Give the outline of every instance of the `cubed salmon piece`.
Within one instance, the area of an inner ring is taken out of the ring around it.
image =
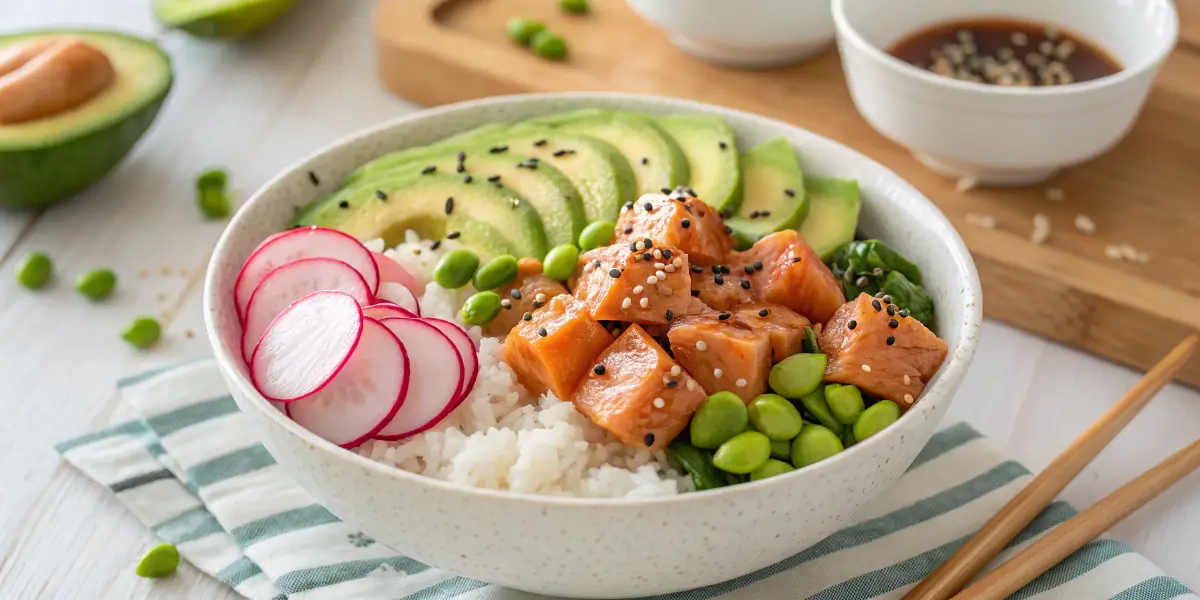
[[[532,393],[539,394],[549,390],[562,400],[570,399],[580,380],[593,366],[596,356],[612,342],[612,337],[590,314],[585,305],[568,294],[552,297],[543,308],[531,312],[529,320],[521,319],[505,339],[505,361],[513,370],[522,384]]]
[[[677,315],[686,314],[691,306],[689,262],[688,256],[676,248],[653,244],[648,248],[640,241],[626,245],[614,245],[589,251],[581,256],[578,281],[575,288],[575,297],[587,303],[594,319],[651,324],[667,324]]]
[[[633,203],[627,204],[619,216],[615,231],[617,243],[629,244],[648,237],[655,242],[680,249],[691,257],[692,261],[703,263],[715,263],[723,259],[733,246],[733,241],[717,211],[702,201],[693,197],[646,194]]]
[[[625,444],[647,447],[653,450],[662,449],[683,430],[698,406],[706,396],[705,390],[686,372],[638,325],[631,325],[598,356],[580,385],[574,399],[576,408]]]
[[[487,335],[495,337],[504,337],[515,326],[519,323],[524,313],[535,311],[543,306],[552,298],[561,294],[567,294],[567,289],[561,284],[538,273],[522,277],[518,273],[518,278],[511,283],[494,291],[507,301],[506,305],[500,312],[484,329]]]
[[[734,311],[734,318],[754,329],[765,331],[770,341],[772,362],[776,363],[802,350],[802,342],[805,337],[805,327],[811,326],[810,321],[801,315],[781,305],[764,303],[752,303],[743,305]]]
[[[733,310],[744,304],[754,302],[756,299],[751,276],[745,273],[741,266],[726,261],[705,266],[697,265],[692,270],[692,287],[697,298],[710,307],[717,310]],[[729,256],[735,262],[741,258],[736,253]]]
[[[853,385],[870,394],[895,401],[904,410],[912,406],[927,381],[934,375],[945,359],[948,349],[946,343],[915,318],[904,316],[896,307],[864,293],[841,307],[824,327],[819,339],[820,348],[829,358],[825,381]]]
[[[730,391],[748,403],[766,390],[771,363],[771,345],[768,334],[762,330],[756,330],[732,318],[731,312],[686,316],[672,323],[668,336],[675,359],[709,392]]]
[[[749,265],[754,272],[752,284],[757,297],[763,301],[783,305],[799,313],[815,323],[825,323],[845,301],[842,285],[806,242],[793,230],[783,230],[764,237],[742,254],[739,269]]]

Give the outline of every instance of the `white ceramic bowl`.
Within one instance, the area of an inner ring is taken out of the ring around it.
[[[697,57],[720,65],[742,68],[767,68],[799,62],[832,48],[835,34],[828,0],[627,0],[628,4],[647,21],[667,31],[673,44],[680,49]]]
[[[833,13],[844,71],[856,108],[877,131],[912,150],[921,162],[949,177],[970,177],[984,184],[1023,185],[1047,179],[1060,169],[1091,159],[1115,145],[1134,124],[1157,70],[1175,45],[1179,21],[1171,0],[984,0],[965,2],[958,0],[833,0]],[[1110,52],[1126,68],[1113,76],[1076,84],[1041,88],[1011,88],[955,80],[920,69],[887,54],[884,50],[901,38],[938,23],[982,17],[1003,17],[1036,22],[1049,22],[1091,40]]]
[[[623,597],[672,592],[717,583],[760,569],[798,552],[847,524],[860,508],[895,482],[929,439],[963,379],[975,349],[981,318],[979,283],[969,253],[945,217],[915,189],[882,166],[841,145],[784,123],[699,103],[646,96],[585,93],[501,97],[432,109],[382,125],[328,146],[268,182],[236,214],[216,247],[205,281],[205,326],[222,372],[240,408],[253,419],[268,450],[299,483],[336,514],[397,551],[428,564],[491,583],[559,597]],[[239,332],[230,290],[241,265],[258,242],[284,226],[297,206],[329,192],[358,165],[395,149],[428,143],[484,123],[516,120],[585,107],[605,107],[661,114],[710,114],[720,116],[732,127],[742,148],[783,136],[799,151],[807,172],[858,179],[864,199],[860,226],[865,234],[882,238],[920,265],[938,311],[936,328],[950,346],[947,362],[930,383],[919,403],[890,428],[830,460],[775,478],[716,490],[657,499],[590,499],[535,496],[467,488],[383,466],[319,439],[270,406],[252,387],[240,357]],[[318,188],[309,181],[309,170],[319,175]]]

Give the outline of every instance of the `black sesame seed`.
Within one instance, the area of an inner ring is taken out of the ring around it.
[[[898,314],[902,317],[907,317],[910,315],[910,311],[907,309],[901,309]]]
[[[689,188],[685,188],[686,193],[692,197],[696,197],[697,195],[695,191],[692,188],[688,187]]]
[[[609,273],[610,277],[614,278],[618,278],[621,276],[622,272],[621,270],[615,268],[611,269],[610,269]]]
[[[718,274],[714,276],[714,282],[718,285],[723,285],[724,283],[724,279],[722,275]]]
[[[756,219],[760,216],[760,212],[756,210],[751,212],[748,216],[749,219]]]
[[[872,306],[877,312],[882,310],[882,306],[878,300],[872,300]]]
[[[551,154],[556,157],[566,156],[567,155],[574,154],[576,150],[570,149],[558,149]]]
[[[755,261],[752,266],[757,271],[761,271],[764,267],[762,261]]]
[[[729,226],[725,226],[725,233],[728,234],[732,234],[733,231],[731,227]]]
[[[898,328],[899,324],[897,320],[893,318],[894,319],[889,319],[888,324],[889,328],[894,328],[892,329]]]
[[[501,176],[497,174],[498,175],[492,175],[488,177],[487,176],[487,181],[492,182],[499,182],[501,178]]]
[[[697,273],[702,273],[704,269],[701,267],[697,265],[692,265],[690,268],[692,272]]]
[[[634,241],[636,242],[631,243],[629,247],[631,252],[637,252],[638,250],[638,242]]]
[[[625,235],[629,235],[633,233],[633,227],[631,226],[627,226],[623,232]]]
[[[789,188],[784,190],[784,194],[788,196],[789,197],[794,197],[796,192],[792,189]]]
[[[719,265],[714,265],[710,267],[711,272],[714,274],[718,274],[721,272],[720,267]]]
[[[866,287],[869,283],[869,279],[865,276],[859,276],[855,282],[858,287]]]
[[[384,191],[380,190],[376,190],[375,194],[378,200],[384,201],[388,200],[388,196]]]
[[[889,316],[895,316],[897,311],[895,307],[895,305],[889,304],[887,307],[887,312]]]
[[[732,211],[728,209],[723,209],[718,212],[718,216],[722,219],[729,219],[732,215]]]
[[[473,177],[471,175],[467,175],[463,178],[463,182],[468,184],[472,182],[473,181]]]
[[[741,282],[741,287],[744,289],[749,290],[751,287],[751,282],[747,279],[743,279]]]
[[[454,197],[448,197],[444,204],[444,212],[448,215],[452,214],[454,206]]]
[[[668,260],[672,258],[673,254],[671,250],[667,249],[663,249],[661,252],[663,258]]]
[[[347,209],[350,207],[350,203],[344,200],[339,202],[339,207],[342,209]]]
[[[421,174],[423,175],[427,175],[435,173],[437,168],[436,165],[431,165],[422,169]]]
[[[669,309],[665,311],[665,319],[669,322],[673,320],[673,311]]]
[[[698,297],[700,294],[700,290],[694,289],[691,290],[691,295],[694,297]]]
[[[731,268],[727,265],[720,265],[721,272],[726,275],[731,274]]]
[[[595,268],[597,268],[601,267],[602,262],[598,259],[596,259],[593,264]]]
[[[538,139],[540,140],[536,140],[533,144],[535,147],[539,147],[543,146],[547,143],[547,139]]]
[[[877,292],[873,297],[881,300],[884,295],[884,293],[882,292]]]
[[[460,163],[464,162],[466,158],[466,154],[465,151],[459,151],[457,154],[457,161]]]
[[[760,317],[765,317],[769,315],[769,310],[767,309],[761,309],[758,313]]]
[[[653,211],[653,207],[652,203],[648,202],[647,202],[643,204],[644,211],[651,212]]]
[[[642,259],[645,261],[651,261],[653,258],[651,253],[647,252],[646,252],[642,254]]]
[[[793,263],[798,263],[802,261],[802,257],[794,257],[792,260]]]
[[[542,337],[546,337],[548,334],[547,330],[543,327],[538,328],[538,335]]]
[[[660,189],[661,193],[665,195],[670,195],[672,192],[671,188],[663,187],[661,188]]]
[[[681,224],[682,228],[686,229],[690,227],[691,223],[689,219],[685,218],[681,220]]]
[[[466,168],[464,163],[459,163],[456,167],[456,172],[461,174],[466,172]]]
[[[894,345],[895,341],[895,337],[893,336],[888,336],[886,339],[886,344],[889,346]]]
[[[512,303],[511,301],[507,299],[503,299],[501,302],[501,306],[506,310],[511,310],[512,308]]]
[[[766,218],[770,216],[771,215],[770,211],[766,210],[762,210],[764,211],[760,211],[759,216],[762,218]]]
[[[728,320],[731,317],[731,313],[727,312],[723,312],[718,315],[718,319],[722,321]]]
[[[448,233],[447,232],[446,238],[451,240],[456,239],[460,237],[461,233],[457,231],[452,231]]]
[[[531,304],[534,309],[538,309],[542,307],[545,303],[535,301]]]
[[[723,150],[727,149],[728,145],[725,141],[719,141],[718,145],[721,150]]]
[[[752,274],[754,271],[754,267],[751,265],[746,265],[742,268],[746,274]]]
[[[853,330],[856,328],[857,324],[855,320],[850,320],[847,324],[847,329],[849,330]]]
[[[510,292],[510,296],[514,299],[518,300],[522,298],[522,294],[520,290],[516,288],[513,288]]]
[[[597,375],[604,375],[606,369],[603,364],[596,364],[593,368],[593,372]]]
[[[532,314],[529,312],[525,312],[522,317],[523,320],[528,322],[532,320]]]
[[[643,238],[643,246],[648,249],[653,247],[653,242],[650,238],[646,237],[648,238]]]
[[[500,146],[496,146],[489,149],[489,153],[494,154],[502,153],[508,150],[508,145],[502,145]]]
[[[666,385],[670,388],[674,388],[678,386],[678,381],[674,380],[669,380]]]
[[[631,210],[634,206],[633,202],[629,202],[624,205],[624,210]]]
[[[436,240],[431,244],[430,249],[435,251],[439,249],[442,243],[441,240]]]
[[[641,160],[641,164],[644,165],[648,165],[649,163],[649,158],[645,157],[644,156]]]
[[[318,177],[315,172],[310,170],[307,172],[310,182],[315,186],[320,186],[320,181]]]
[[[653,433],[647,433],[644,437],[643,441],[647,447],[654,445],[655,437]]]

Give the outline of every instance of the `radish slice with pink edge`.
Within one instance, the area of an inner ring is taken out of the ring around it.
[[[405,348],[391,331],[375,319],[365,318],[362,336],[350,359],[332,381],[318,392],[301,400],[287,404],[287,414],[297,423],[328,441],[346,448],[353,448],[368,440],[391,420],[404,403],[409,383],[409,362]]]
[[[329,258],[308,258],[285,264],[275,269],[263,279],[252,296],[247,306],[242,338],[243,359],[248,361],[263,334],[274,319],[288,306],[311,293],[319,291],[340,291],[348,294],[363,306],[370,303],[371,291],[358,271],[344,262]]]
[[[379,289],[379,271],[370,253],[357,239],[338,231],[326,228],[310,227],[286,231],[267,241],[251,254],[244,265],[234,284],[235,303],[240,318],[244,319],[250,298],[263,279],[272,271],[282,265],[305,258],[325,257],[343,261],[358,271],[374,294]]]
[[[385,282],[380,284],[379,289],[376,295],[376,299],[380,301],[393,303],[415,315],[420,316],[420,308],[416,296],[406,287],[400,284],[393,282]]]
[[[381,283],[386,282],[398,283],[405,286],[415,295],[421,293],[421,287],[415,278],[407,270],[394,260],[379,252],[370,251],[379,271]]]
[[[464,369],[463,385],[459,391],[454,407],[460,406],[473,389],[479,372],[479,366],[477,349],[470,337],[462,328],[452,322],[436,318],[423,318],[424,321],[436,327],[453,342],[463,363]]]
[[[362,311],[358,302],[351,295],[334,291],[323,291],[310,294],[291,304],[269,325],[251,358],[249,366],[251,382],[266,399],[279,402],[290,402],[312,395],[327,385],[345,365],[359,341],[363,327]]]
[[[391,317],[415,317],[419,316],[395,304],[388,302],[383,302],[363,307],[364,316],[379,319]]]
[[[398,440],[431,428],[443,419],[453,408],[464,379],[463,363],[453,342],[435,326],[421,319],[407,318],[386,318],[379,321],[390,330],[409,351],[409,387],[406,400],[394,417],[374,437],[387,440]]]

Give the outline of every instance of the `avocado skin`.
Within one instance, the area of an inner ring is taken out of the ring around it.
[[[117,166],[154,122],[173,84],[173,72],[169,72],[168,80],[160,95],[142,108],[122,119],[76,138],[60,141],[48,146],[8,150],[0,149],[0,207],[15,208],[35,208],[50,205],[69,198],[101,180]]]

